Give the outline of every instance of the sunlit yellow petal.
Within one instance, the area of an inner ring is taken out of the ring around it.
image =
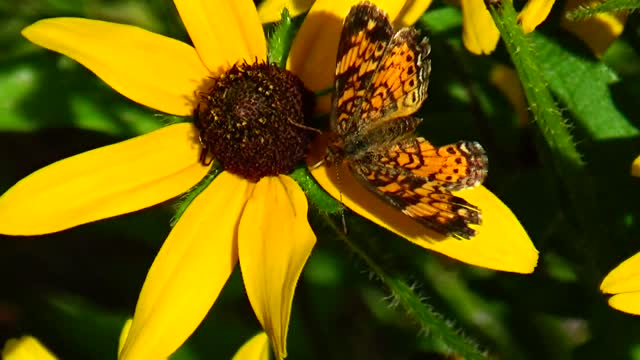
[[[593,52],[598,57],[602,56],[614,40],[618,38],[623,31],[627,16],[626,13],[611,14],[609,13],[599,13],[599,14],[581,21],[571,21],[563,17],[561,22],[562,26],[581,39]],[[574,9],[585,2],[584,0],[568,0],[565,7],[565,11],[569,11]]]
[[[269,338],[265,332],[260,332],[245,343],[238,351],[231,360],[269,360],[269,355],[270,351],[269,344]]]
[[[57,358],[35,338],[31,336],[24,336],[18,339],[10,339],[6,342],[2,351],[2,359],[7,360],[56,360]]]
[[[636,177],[640,177],[640,156],[638,156],[633,162],[631,168],[631,175]]]
[[[601,285],[601,291],[608,293],[614,294],[630,292],[640,292],[640,252],[620,264],[606,276]]]
[[[287,68],[297,75],[311,91],[318,91],[332,87],[336,62],[336,56],[339,39],[344,19],[352,6],[360,2],[360,0],[318,0],[313,4],[293,42],[289,56]],[[391,21],[395,19],[404,5],[404,1],[384,0],[378,0],[373,2],[388,13]]]
[[[521,11],[518,16],[518,21],[521,25],[525,33],[531,32],[541,23],[545,20],[550,12],[555,0],[529,0]]]
[[[271,339],[277,359],[286,357],[286,339],[294,290],[303,267],[312,250],[316,239],[307,219],[307,201],[305,195],[296,182],[286,176],[264,177],[259,181],[247,204],[241,219],[238,232],[238,250],[243,278],[247,294],[258,319]]]
[[[527,124],[529,115],[526,101],[523,89],[517,73],[513,68],[500,64],[493,67],[490,73],[490,80],[492,84],[498,88],[501,92],[509,101],[514,108],[518,116],[520,126],[523,126]]]
[[[124,324],[119,337],[118,348],[118,354],[122,351],[122,347],[123,348],[129,334],[131,327],[132,323],[132,319],[127,319]]]
[[[402,27],[406,27],[414,25],[416,21],[420,18],[431,4],[433,0],[408,0],[403,7],[395,20],[394,24],[397,28]]]
[[[492,18],[483,1],[473,0],[462,0],[463,24],[463,42],[466,48],[471,52],[475,54],[489,54],[494,50],[498,42],[500,35],[494,23]]]
[[[174,0],[181,18],[202,60],[211,71],[215,73],[227,68],[236,62],[242,60],[252,61],[256,58],[260,60],[266,60],[266,41],[253,0]]]
[[[241,212],[253,187],[252,183],[224,171],[193,201],[166,240],[149,271],[139,298],[130,332],[120,355],[120,359],[159,359],[170,356],[193,332],[207,314],[232,271],[237,261],[237,244],[236,231]]]
[[[185,43],[132,26],[78,18],[54,18],[39,21],[21,31],[26,38],[38,45],[61,53],[79,62],[92,71],[115,90],[134,101],[166,113],[183,116],[190,115],[194,107],[194,92],[209,73],[202,64],[195,50]]]
[[[610,306],[618,310],[636,315],[640,315],[640,292],[635,292],[631,293],[627,293],[615,295],[610,298],[608,302]]]
[[[139,210],[160,203],[183,193],[202,179],[209,169],[199,163],[200,148],[193,124],[182,123],[163,128],[154,132],[112,145],[86,152],[57,162],[35,172],[20,181],[0,197],[0,233],[10,235],[35,235],[55,232],[82,224]]]
[[[322,166],[312,170],[312,174],[321,186],[335,198],[340,198],[347,207],[364,217],[392,231],[418,245],[470,264],[497,270],[521,273],[531,273],[537,264],[538,254],[527,234],[511,211],[494,195],[482,186],[455,193],[482,209],[482,226],[473,227],[479,232],[472,240],[460,240],[450,237],[445,238],[427,229],[397,209],[386,203],[367,190],[353,178],[346,165],[339,168]],[[336,180],[336,172],[340,172],[340,181]],[[317,159],[310,159],[311,163]]]
[[[314,1],[315,0],[265,0],[258,7],[258,11],[261,22],[264,23],[274,22],[280,20],[283,9],[287,8],[290,16],[295,17],[305,12],[310,8]]]

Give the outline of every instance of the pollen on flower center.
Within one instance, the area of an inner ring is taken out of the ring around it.
[[[194,113],[194,122],[200,133],[200,138],[203,148],[201,159],[204,163],[209,156],[218,160],[225,170],[242,176],[251,181],[256,181],[263,177],[290,173],[304,157],[313,133],[305,124],[313,109],[313,94],[305,88],[301,80],[290,72],[264,62],[236,64],[225,73],[214,79],[208,92],[201,93],[200,102]]]

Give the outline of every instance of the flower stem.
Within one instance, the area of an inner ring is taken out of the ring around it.
[[[393,302],[398,304],[404,309],[408,316],[416,321],[422,330],[428,330],[439,338],[449,350],[458,354],[465,359],[487,359],[484,353],[479,350],[476,344],[453,327],[450,321],[446,320],[442,315],[434,311],[414,289],[398,274],[388,271],[371,256],[370,252],[360,246],[342,232],[342,228],[336,224],[328,214],[321,214],[323,218],[341,240],[346,244],[349,249],[363,261],[388,288],[393,295]]]
[[[531,37],[525,35],[516,20],[516,13],[510,1],[499,1],[497,5],[489,5],[489,9],[519,76],[531,111],[535,118],[535,123],[538,127],[544,142],[541,148],[541,155],[546,163],[550,164],[561,184],[560,194],[567,194],[567,201],[577,227],[583,233],[576,239],[585,239],[591,237],[596,237],[599,230],[597,226],[598,222],[593,220],[595,212],[594,207],[595,201],[592,180],[587,171],[586,166],[572,136],[569,123],[563,118],[559,109],[553,98],[547,83],[537,61],[537,56],[531,41]],[[594,285],[598,282],[599,277],[594,257],[584,249],[590,248],[584,244],[575,244],[576,250],[580,251],[586,265],[586,279]]]
[[[626,11],[632,11],[640,8],[640,3],[636,0],[607,0],[609,1],[598,2],[579,6],[574,10],[567,12],[566,17],[572,21],[579,21],[604,13],[620,13]]]

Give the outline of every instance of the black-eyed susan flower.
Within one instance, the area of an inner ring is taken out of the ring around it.
[[[145,208],[182,194],[203,179],[210,169],[205,165],[213,156],[235,172],[223,171],[188,207],[162,247],[149,272],[139,298],[131,328],[118,355],[124,359],[165,358],[175,351],[192,333],[210,309],[235,266],[239,261],[248,297],[279,358],[286,357],[286,338],[293,294],[298,277],[316,239],[307,222],[307,202],[297,183],[285,175],[297,158],[266,170],[253,142],[248,140],[243,131],[256,135],[254,128],[225,134],[224,128],[245,127],[244,123],[221,122],[223,129],[211,127],[211,119],[232,114],[239,119],[263,119],[258,93],[241,91],[247,87],[234,88],[233,93],[248,95],[229,105],[217,98],[216,85],[237,77],[244,87],[258,84],[273,69],[263,63],[267,52],[263,33],[252,2],[196,2],[180,0],[174,1],[195,47],[131,26],[77,18],[44,19],[25,29],[22,34],[34,43],[69,56],[86,66],[120,93],[141,104],[169,114],[196,117],[197,128],[189,123],[175,124],[149,134],[62,160],[28,176],[0,197],[0,233],[16,235],[44,234]],[[477,203],[493,214],[486,218],[485,238],[496,237],[489,241],[480,236],[461,247],[448,240],[435,244],[405,217],[398,223],[398,213],[387,215],[386,210],[358,208],[372,199],[371,193],[353,202],[344,182],[345,205],[423,246],[473,264],[506,271],[529,272],[535,267],[538,254],[512,213],[485,189],[474,190]],[[312,7],[292,46],[287,66],[311,90],[325,89],[331,82],[342,19],[354,2],[317,1]],[[395,19],[403,8],[404,2],[377,2]],[[322,166],[314,172],[322,185],[337,198],[336,186],[323,180]],[[234,155],[250,158],[257,164],[234,163]],[[233,140],[221,149],[219,142],[228,135]],[[294,128],[305,129],[300,122],[286,121]],[[254,151],[241,152],[243,144]],[[275,141],[272,136],[259,141]]]
[[[276,119],[283,107],[277,102],[265,107],[264,96],[271,96],[271,86],[287,84],[286,93],[299,116],[304,100],[295,94],[296,80],[264,63],[267,53],[265,38],[253,4],[249,1],[228,2],[220,1],[197,2],[176,0],[175,4],[195,47],[131,26],[78,18],[61,18],[42,20],[25,29],[22,34],[36,44],[68,56],[83,64],[116,90],[134,101],[160,111],[179,116],[194,116],[196,127],[189,123],[175,124],[145,135],[59,161],[28,176],[0,197],[1,233],[13,235],[34,235],[55,232],[86,223],[142,209],[180,195],[201,181],[209,171],[210,157],[215,157],[226,169],[191,203],[163,245],[148,274],[139,298],[131,328],[119,358],[163,358],[174,352],[198,326],[211,307],[236,264],[240,263],[247,294],[257,316],[271,340],[277,357],[286,357],[286,338],[293,294],[298,277],[315,243],[315,237],[308,224],[306,199],[298,185],[286,175],[303,154],[305,128],[297,118]],[[312,90],[323,89],[335,66],[335,53],[342,19],[353,2],[318,1],[314,6],[293,44],[287,67]],[[393,14],[398,14],[404,2],[388,1],[383,7]],[[266,128],[276,129],[277,135],[260,133]],[[262,128],[251,127],[266,120],[270,122]],[[269,150],[256,142],[272,144]],[[238,97],[227,102],[228,93]],[[267,83],[274,76],[278,82]],[[282,144],[287,138],[293,143]]]
[[[296,77],[266,63],[267,46],[257,12],[252,1],[200,1],[176,0],[175,4],[194,46],[131,26],[78,18],[58,18],[42,20],[24,29],[23,35],[36,44],[71,57],[88,68],[121,94],[141,104],[169,114],[195,117],[194,123],[178,123],[139,137],[91,151],[60,161],[35,172],[19,182],[0,197],[0,233],[12,235],[37,235],[59,231],[90,222],[146,208],[182,194],[200,182],[211,169],[206,165],[214,156],[225,169],[187,208],[165,242],[150,269],[139,297],[131,329],[120,353],[122,359],[163,358],[169,356],[189,337],[209,311],[236,264],[240,264],[247,294],[257,317],[271,340],[277,358],[286,357],[286,338],[295,284],[316,240],[308,223],[306,198],[299,186],[286,175],[303,156],[307,130],[302,123],[305,100]],[[310,16],[294,42],[288,67],[314,91],[320,75],[331,74],[335,59],[325,64],[320,58],[335,49],[341,20],[350,4],[326,1],[315,4],[324,10],[321,17]],[[403,3],[389,1],[391,10]]]
[[[609,305],[614,308],[621,311],[633,314],[640,315],[640,253],[638,253],[623,262],[606,275],[600,286],[601,291],[606,294],[612,294],[608,301]],[[633,161],[631,168],[631,176],[640,177],[640,156]]]

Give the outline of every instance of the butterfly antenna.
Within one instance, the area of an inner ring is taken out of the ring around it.
[[[317,134],[322,134],[322,131],[316,128],[312,127],[297,123],[289,119],[288,122],[293,125],[299,128],[314,132],[319,133]]]
[[[323,157],[323,159],[319,161],[310,167],[310,170],[314,170],[316,169],[325,163],[325,159]]]

